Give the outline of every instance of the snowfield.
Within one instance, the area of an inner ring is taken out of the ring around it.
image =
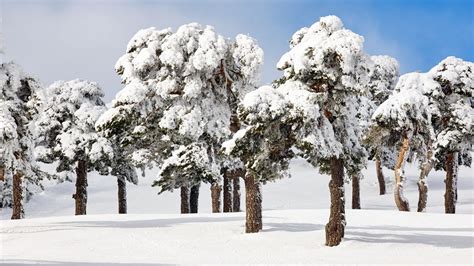
[[[128,185],[129,215],[116,215],[116,180],[111,177],[105,177],[93,174],[89,175],[88,216],[74,216],[73,183],[68,182],[53,186],[47,186],[44,192],[34,197],[26,207],[26,220],[9,221],[10,210],[2,210],[0,234],[1,238],[1,263],[56,263],[97,264],[136,263],[151,264],[204,263],[403,263],[470,264],[474,263],[474,192],[474,179],[470,169],[460,168],[457,213],[453,215],[444,214],[443,195],[444,191],[443,172],[432,172],[429,177],[428,209],[426,213],[416,213],[418,170],[414,167],[408,167],[405,193],[411,204],[411,213],[398,212],[393,201],[392,184],[388,182],[389,195],[379,196],[373,163],[369,165],[361,185],[361,198],[362,210],[350,210],[350,184],[346,185],[347,224],[345,237],[341,245],[331,248],[324,246],[325,237],[324,226],[328,220],[329,195],[327,184],[329,177],[318,174],[316,170],[301,160],[296,160],[291,165],[292,178],[265,185],[263,191],[263,231],[256,234],[244,234],[245,212],[210,214],[210,199],[208,186],[201,186],[200,214],[179,214],[179,193],[166,193],[156,196],[158,189],[150,187],[151,180],[157,175],[154,171],[147,172],[147,178],[141,178],[138,186]],[[392,173],[385,169],[386,181],[392,180]]]

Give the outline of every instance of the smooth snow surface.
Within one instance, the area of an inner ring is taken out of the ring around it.
[[[149,186],[157,173],[147,172],[147,178],[141,178],[138,186],[128,185],[129,215],[116,215],[116,180],[112,177],[107,177],[91,174],[89,180],[88,216],[74,216],[74,202],[71,196],[74,190],[74,184],[68,182],[54,186],[48,186],[42,194],[34,196],[25,211],[27,219],[16,221],[9,220],[10,210],[1,210],[0,242],[1,263],[75,263],[79,265],[126,263],[162,264],[181,263],[313,263],[437,263],[446,265],[454,263],[472,264],[474,260],[474,230],[473,225],[474,179],[470,169],[460,167],[458,191],[457,215],[444,214],[443,195],[444,191],[443,172],[432,172],[428,178],[429,188],[427,213],[416,213],[418,170],[412,166],[406,167],[408,179],[404,191],[412,209],[410,213],[397,212],[393,201],[392,184],[392,173],[385,169],[388,195],[379,196],[373,163],[363,172],[365,177],[361,182],[361,198],[362,210],[350,210],[350,184],[346,185],[347,224],[345,238],[340,246],[331,248],[324,246],[325,235],[324,228],[328,218],[329,195],[327,185],[329,177],[318,174],[317,170],[300,159],[291,163],[292,178],[283,180],[263,186],[263,232],[252,234],[244,234],[245,212],[210,214],[210,195],[208,186],[201,185],[200,214],[179,215],[179,191],[157,195],[158,189]]]

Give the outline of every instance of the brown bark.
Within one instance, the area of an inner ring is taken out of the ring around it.
[[[190,213],[190,207],[189,202],[190,204],[189,197],[189,188],[186,186],[182,186],[181,189],[180,193],[181,199],[181,212],[182,214],[186,213]]]
[[[213,213],[217,213],[221,212],[221,206],[220,194],[222,189],[220,185],[217,183],[215,183],[211,185],[211,195],[212,207],[212,211]]]
[[[262,205],[261,188],[261,184],[256,182],[256,181],[252,175],[246,174],[246,177],[244,179],[245,183],[246,197],[246,233],[254,233],[259,232],[262,228]]]
[[[232,201],[232,185],[231,180],[232,182],[233,173],[227,169],[224,169],[223,180],[223,212],[232,212],[232,206],[233,208]]]
[[[431,158],[432,156],[432,152],[431,148],[429,148],[427,156],[427,160],[422,164],[418,183],[419,196],[417,212],[424,212],[426,208],[427,202],[428,192],[427,177],[433,167]]]
[[[189,202],[190,209],[190,213],[198,213],[198,206],[199,194],[200,184],[198,184],[193,186],[192,185],[190,192],[190,204]]]
[[[117,177],[118,193],[118,213],[121,214],[126,214],[127,212],[127,199],[126,186],[126,182],[124,178]]]
[[[82,160],[77,161],[76,174],[76,193],[72,196],[75,200],[75,215],[85,215],[86,213],[87,201],[87,185],[88,187],[87,178],[87,169],[86,162]]]
[[[457,196],[457,172],[458,166],[457,157],[457,153],[448,153],[446,160],[446,173],[445,184],[446,188],[444,198],[445,196],[445,213],[455,213],[455,207]]]
[[[5,176],[5,170],[3,166],[0,166],[0,181],[5,181],[4,174]]]
[[[360,175],[358,174],[356,174],[352,176],[352,209],[361,209],[360,200]]]
[[[379,193],[380,195],[384,195],[386,192],[385,178],[383,172],[380,158],[377,158],[376,161],[376,172],[378,180],[379,186]]]
[[[403,138],[402,145],[399,151],[397,161],[395,167],[395,183],[396,181],[394,192],[394,196],[396,205],[400,211],[409,211],[409,204],[408,200],[404,197],[403,192],[403,188],[405,180],[402,172],[401,174],[401,169],[405,161],[405,156],[409,147],[409,143],[408,138],[405,134]]]
[[[344,171],[343,160],[335,157],[331,158],[331,179],[329,185],[331,201],[329,222],[327,223],[325,228],[326,236],[326,246],[337,246],[341,242],[344,235],[345,222],[344,181]]]
[[[240,176],[238,175],[236,175],[233,180],[233,197],[232,201],[233,205],[233,212],[239,212],[241,211],[240,206],[240,198],[241,194],[240,189]]]
[[[18,171],[14,174],[13,179],[13,207],[11,219],[20,219],[24,218],[23,197],[23,189],[22,185],[23,181],[23,173]]]

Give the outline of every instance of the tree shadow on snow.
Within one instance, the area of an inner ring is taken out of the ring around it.
[[[159,219],[139,220],[129,220],[119,221],[115,220],[101,221],[78,221],[64,222],[56,223],[56,225],[65,225],[77,227],[81,228],[92,227],[98,227],[121,228],[149,228],[166,227],[170,227],[175,225],[184,224],[216,222],[238,221],[242,221],[244,219],[241,217],[196,217],[188,216],[190,217],[176,218],[163,218]]]
[[[324,225],[317,224],[303,223],[265,223],[264,221],[263,225],[265,228],[261,231],[266,232],[280,231],[289,232],[307,232],[320,230],[324,229]]]
[[[344,239],[346,240],[370,243],[383,243],[416,244],[420,244],[438,247],[448,247],[460,249],[470,248],[474,248],[474,243],[473,228],[449,228],[445,229],[435,228],[416,228],[392,226],[377,226],[373,227],[347,227]],[[436,234],[437,231],[456,232],[461,232],[465,235],[444,235]],[[391,234],[389,231],[398,231]],[[424,232],[422,233],[415,233],[417,232]],[[378,232],[374,232],[375,229]]]
[[[4,265],[28,264],[54,265],[89,265],[87,266],[94,265],[104,266],[107,265],[138,265],[168,265],[170,264],[150,263],[119,263],[115,262],[111,263],[105,262],[76,262],[64,261],[42,260],[22,260],[24,259],[16,260],[11,260],[5,259],[7,260],[0,260],[1,264]]]

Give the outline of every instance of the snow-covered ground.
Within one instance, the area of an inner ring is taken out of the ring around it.
[[[328,217],[329,195],[327,185],[329,177],[320,174],[302,160],[292,162],[292,178],[264,185],[264,231],[257,234],[244,234],[245,213],[210,214],[210,195],[208,186],[201,186],[200,205],[200,214],[179,215],[179,192],[157,195],[158,189],[149,186],[156,173],[151,170],[138,186],[128,185],[128,215],[116,215],[116,179],[91,174],[89,180],[88,215],[80,217],[74,216],[74,203],[71,197],[75,184],[67,183],[47,187],[43,193],[34,197],[26,207],[26,219],[18,221],[9,221],[10,210],[2,210],[0,234],[1,238],[0,252],[2,263],[58,263],[73,262],[78,264],[129,263],[349,263],[433,263],[447,264],[456,263],[472,264],[474,260],[474,177],[470,169],[460,168],[457,213],[453,215],[444,214],[443,195],[444,191],[443,172],[432,172],[429,178],[430,186],[427,213],[416,213],[418,191],[416,184],[418,173],[416,167],[409,167],[405,192],[412,208],[412,213],[398,212],[394,205],[390,181],[387,195],[379,196],[373,163],[369,165],[361,187],[362,210],[347,210],[347,226],[344,241],[340,246],[331,248],[324,246],[324,227]],[[350,184],[346,184],[347,200],[346,208],[350,208]],[[387,182],[393,174],[385,170]]]

